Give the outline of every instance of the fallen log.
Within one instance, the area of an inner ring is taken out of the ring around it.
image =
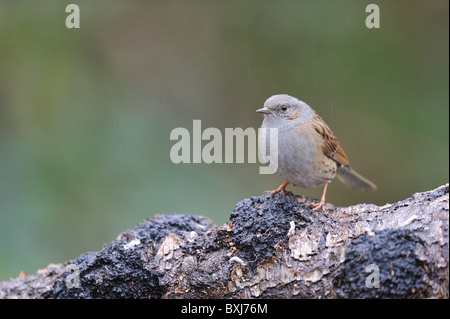
[[[433,190],[414,194],[411,198],[392,204],[381,206],[362,204],[349,207],[337,207],[326,203],[324,211],[313,211],[307,206],[316,200],[284,193],[251,197],[239,202],[224,225],[217,227],[206,217],[191,215],[157,215],[142,222],[133,229],[124,231],[112,242],[99,252],[89,252],[63,264],[52,264],[34,274],[0,282],[0,298],[258,298],[449,298],[449,276],[449,184]]]

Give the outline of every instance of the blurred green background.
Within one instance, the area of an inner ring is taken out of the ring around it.
[[[182,126],[192,131],[192,119],[202,119],[202,128],[259,127],[263,117],[255,112],[271,94],[287,93],[306,101],[324,118],[338,137],[355,169],[379,185],[375,193],[354,192],[337,181],[329,186],[327,201],[342,206],[364,202],[382,205],[402,200],[417,192],[435,188],[449,181],[449,37],[448,1],[322,1],[0,1],[0,281],[17,276],[21,270],[32,273],[50,263],[58,263],[75,258],[87,251],[98,251],[124,230],[155,214],[188,213],[208,216],[218,225],[223,224],[238,201],[277,187],[283,181],[275,175],[259,175],[259,164],[172,164],[168,154],[175,142],[168,139],[172,129]],[[79,4],[81,13],[81,29],[67,29],[65,7],[70,3]],[[380,6],[381,29],[367,29],[365,6],[375,2]],[[309,190],[290,187],[295,193],[320,198],[321,188]]]

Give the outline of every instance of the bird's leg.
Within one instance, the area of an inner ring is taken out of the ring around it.
[[[292,193],[289,191],[285,190],[286,186],[290,183],[286,182],[281,185],[275,190],[271,191],[266,191],[266,192],[271,194],[272,195],[273,195],[282,191],[286,193]]]
[[[320,199],[318,204],[310,204],[309,207],[314,209],[312,210],[314,211],[319,210],[323,211],[323,206],[325,202],[325,199],[327,188],[328,183],[325,183],[324,186],[323,193]]]

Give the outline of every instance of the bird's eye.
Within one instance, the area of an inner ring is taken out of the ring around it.
[[[282,111],[286,111],[287,110],[287,106],[283,105],[281,108]]]

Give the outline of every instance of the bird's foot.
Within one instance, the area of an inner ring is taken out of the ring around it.
[[[318,203],[313,203],[308,205],[309,208],[312,208],[313,211],[316,211],[321,210],[319,211],[324,212],[324,207],[325,201],[320,200]]]
[[[290,183],[286,182],[281,185],[275,190],[269,191],[265,191],[265,193],[271,193],[269,194],[274,195],[282,191],[286,194],[288,194],[292,193],[292,192],[285,189],[286,187],[286,186]]]

